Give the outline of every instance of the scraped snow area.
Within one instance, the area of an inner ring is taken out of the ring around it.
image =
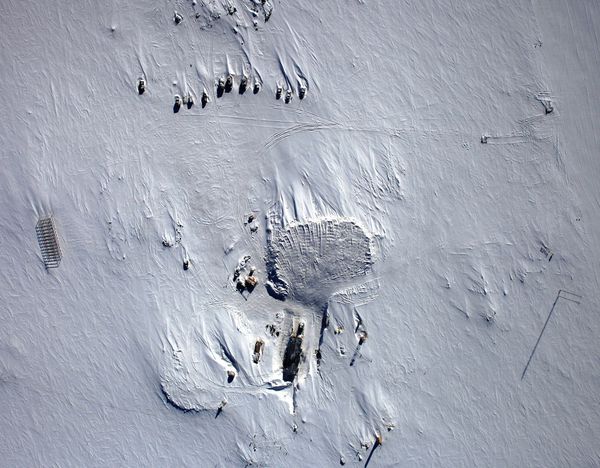
[[[600,2],[559,0],[333,0],[314,2],[181,0],[16,2],[0,1],[0,79],[2,118],[0,139],[0,465],[9,467],[56,466],[437,466],[600,466],[600,283],[600,157]],[[58,268],[45,269],[35,224],[51,215],[63,257]]]

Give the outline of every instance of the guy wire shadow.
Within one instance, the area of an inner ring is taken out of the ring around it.
[[[580,295],[563,290],[559,288],[557,295],[541,331],[536,342],[521,376],[522,381],[524,377],[540,342],[541,338],[552,315],[559,299],[562,299],[573,302],[579,305],[582,298]]]

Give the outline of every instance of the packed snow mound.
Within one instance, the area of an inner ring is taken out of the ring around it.
[[[160,385],[163,398],[170,405],[185,412],[218,411],[224,401],[230,402],[230,407],[273,392],[284,403],[283,407],[289,412],[294,412],[293,393],[283,391],[291,388],[292,383],[304,381],[314,363],[304,358],[315,353],[319,339],[320,315],[302,307],[287,307],[282,311],[279,303],[270,299],[275,308],[266,307],[271,317],[266,326],[262,316],[229,304],[198,308],[196,317],[179,329],[170,329],[164,348]],[[292,358],[293,362],[290,366],[290,342],[297,343]]]
[[[253,351],[259,331],[243,312],[231,305],[223,305],[198,310],[198,316],[180,332],[170,334],[170,339],[165,347],[165,357],[161,381],[161,389],[164,396],[170,404],[184,411],[199,411],[218,408],[220,403],[225,397],[234,398],[236,393],[255,393],[282,383],[278,366],[270,364],[277,359],[277,353],[270,347],[266,347],[261,362],[252,362]]]
[[[336,218],[293,223],[286,228],[273,230],[268,239],[267,266],[270,292],[278,298],[282,299],[288,296],[304,303],[323,305],[332,294],[356,278],[367,274],[373,262],[372,244],[370,235],[355,221],[342,218]]]

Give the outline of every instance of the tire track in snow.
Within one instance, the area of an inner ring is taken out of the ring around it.
[[[308,123],[298,124],[283,130],[274,134],[270,137],[267,140],[263,145],[261,155],[263,155],[273,147],[282,141],[290,137],[299,133],[311,132],[340,127],[340,125],[336,123],[327,124],[325,123],[312,124]]]

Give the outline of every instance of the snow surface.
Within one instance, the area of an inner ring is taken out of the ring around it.
[[[53,3],[0,1],[0,79],[2,115],[0,169],[0,461],[1,466],[340,466],[462,466],[600,466],[600,323],[599,319],[600,177],[600,3],[594,0],[380,0],[337,0],[314,2],[180,0],[125,2],[58,1]],[[44,216],[53,215],[64,257],[58,269],[45,270],[36,237],[35,224]],[[282,360],[289,335],[303,322],[303,358],[294,384],[282,380]],[[283,278],[293,279],[285,302],[268,295],[269,268],[279,262]],[[238,293],[233,277],[236,266],[244,279],[255,266],[256,289]],[[232,73],[233,90],[217,98],[217,83]],[[173,111],[175,96],[194,98],[194,107]],[[243,95],[237,89],[244,73],[251,84]],[[264,342],[258,364],[252,361],[258,339]],[[138,79],[146,80],[146,93],[138,95]],[[288,239],[269,249],[273,235]],[[533,356],[532,352],[551,310],[551,316]],[[210,101],[200,106],[205,89]]]

